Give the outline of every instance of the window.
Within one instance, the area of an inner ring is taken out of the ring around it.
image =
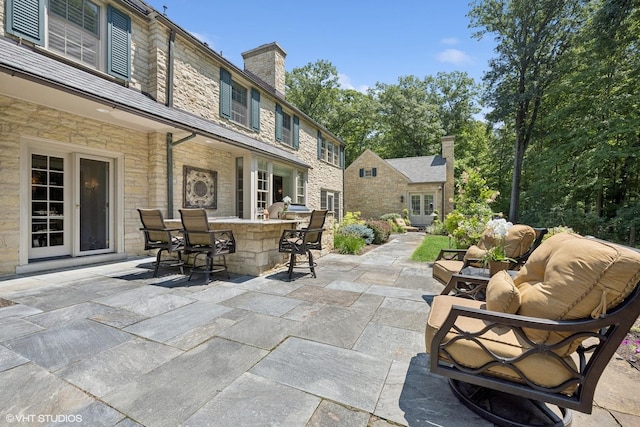
[[[305,186],[304,173],[299,171],[298,171],[296,175],[296,203],[304,205],[305,203]]]
[[[131,21],[129,16],[110,6],[105,9],[88,0],[50,0],[47,15],[44,8],[45,1],[27,0],[7,0],[7,33],[25,39],[84,64],[97,69],[105,69],[109,74],[126,80],[130,79],[131,65]],[[105,51],[108,63],[100,63]],[[101,29],[106,22],[106,32]],[[47,32],[45,37],[45,27]]]
[[[280,105],[276,103],[276,120],[275,139],[295,149],[299,149],[299,118],[285,113]]]
[[[344,147],[326,140],[319,130],[318,133],[318,159],[323,160],[329,163],[337,166],[344,167]]]
[[[231,120],[235,121],[246,126],[247,124],[247,89],[241,86],[235,82],[232,82],[232,115]]]
[[[377,175],[377,168],[361,168],[359,171],[359,177],[376,177]]]
[[[99,25],[100,7],[89,1],[49,0],[50,7],[48,31],[49,43],[49,48],[93,67],[98,67],[99,47]]]
[[[285,113],[283,113],[283,123],[282,127],[283,129],[282,142],[286,144],[287,145],[291,145],[291,116]]]
[[[340,219],[340,192],[329,190],[321,190],[321,209],[326,209],[334,214],[334,220],[339,223]]]
[[[257,214],[260,215],[264,209],[268,207],[269,185],[269,176],[268,165],[267,161],[263,160],[258,160],[257,183],[257,192],[256,196],[257,206]]]
[[[252,87],[250,99],[248,89],[232,79],[231,73],[221,67],[220,72],[220,115],[224,118],[231,120],[244,126],[249,126],[256,131],[260,131],[260,92]]]

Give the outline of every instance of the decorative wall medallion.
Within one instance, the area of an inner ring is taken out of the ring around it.
[[[184,188],[183,192],[184,196],[183,207],[188,208],[198,208],[217,209],[217,172],[188,166],[184,166]]]

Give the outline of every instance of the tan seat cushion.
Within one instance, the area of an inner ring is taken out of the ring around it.
[[[536,233],[534,229],[528,225],[518,224],[514,224],[509,230],[505,239],[504,245],[505,249],[505,253],[507,257],[514,258],[520,257],[528,251],[532,245],[536,237]]]
[[[521,306],[517,314],[554,320],[567,320],[591,317],[596,318],[617,305],[631,292],[640,279],[640,253],[626,247],[568,233],[561,233],[550,237],[533,253],[513,280],[521,295]],[[528,336],[534,341],[547,344],[556,343],[567,335],[551,331],[547,332],[528,330]],[[575,342],[570,346],[557,351],[560,356],[573,352],[579,342]]]
[[[453,274],[459,273],[462,269],[464,265],[464,261],[450,260],[437,260],[433,265],[432,269],[432,273],[433,277],[439,280],[443,283],[447,284],[451,278]]]
[[[521,355],[530,348],[525,341],[510,330],[498,327],[488,330],[476,338],[478,342],[464,338],[451,341],[455,337],[463,337],[458,332],[452,329],[446,336],[445,341],[450,343],[444,349],[448,354],[441,351],[438,357],[444,361],[455,362],[470,368],[478,368],[494,360],[484,348],[500,357],[515,358]],[[577,366],[571,357],[566,357],[562,359],[574,372],[570,371],[558,358],[542,353],[535,353],[513,364],[525,374],[525,376],[538,385],[546,387],[555,387],[572,378]],[[440,328],[449,314],[451,307],[455,305],[480,309],[486,309],[486,303],[447,295],[439,295],[434,298],[428,319],[425,334],[426,351],[430,354],[433,338]],[[485,321],[466,317],[459,317],[456,322],[456,326],[467,332],[479,332],[488,325]],[[496,365],[487,370],[488,374],[514,381],[523,382],[517,373],[506,365]],[[570,395],[576,387],[571,387],[563,392]]]
[[[521,304],[521,298],[520,293],[515,285],[511,276],[508,272],[503,270],[493,275],[487,285],[486,296],[486,305],[488,310],[512,314],[516,314]]]

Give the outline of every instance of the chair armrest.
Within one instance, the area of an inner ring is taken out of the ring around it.
[[[143,228],[138,229],[141,231],[148,231],[167,232],[180,232],[184,230],[180,228],[161,228],[155,229]]]
[[[455,296],[472,299],[484,302],[486,294],[486,288],[490,279],[489,277],[478,276],[462,274],[453,274],[451,278],[441,293],[441,295],[447,295],[453,291],[453,295]]]
[[[443,259],[448,260],[455,260],[462,261],[467,251],[466,249],[441,249],[435,261]]]

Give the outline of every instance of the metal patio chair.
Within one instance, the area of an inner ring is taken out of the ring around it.
[[[284,253],[289,253],[290,257],[287,264],[288,268],[288,276],[291,281],[293,274],[293,268],[300,267],[310,268],[311,273],[314,278],[316,277],[315,267],[317,266],[313,259],[312,250],[322,250],[322,235],[324,225],[328,211],[326,210],[313,210],[307,228],[284,230],[279,241],[279,252]],[[308,265],[297,262],[297,255],[307,256],[308,260]]]
[[[160,265],[171,267],[179,267],[181,274],[184,274],[183,265],[182,254],[184,250],[184,239],[176,234],[182,230],[178,228],[166,228],[161,211],[157,209],[137,209],[143,226],[140,230],[143,231],[145,239],[145,250],[158,249],[156,256],[156,260],[154,263],[154,273],[153,277],[157,277],[158,272]],[[162,251],[170,254],[177,253],[178,261],[171,259],[162,261]]]

